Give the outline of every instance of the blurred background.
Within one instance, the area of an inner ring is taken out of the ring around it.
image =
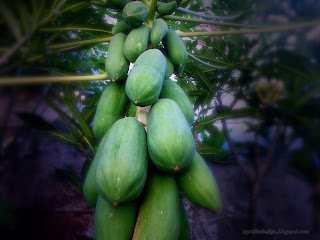
[[[163,17],[169,26],[180,34],[190,54],[183,73],[176,69],[170,78],[181,86],[194,106],[196,114],[192,130],[198,143],[198,151],[206,160],[215,176],[221,193],[222,212],[216,213],[194,207],[185,197],[184,202],[191,226],[191,239],[319,239],[320,195],[320,126],[319,122],[320,114],[320,2],[316,0],[299,1],[289,0],[280,1],[224,0],[203,1],[195,0],[181,2],[174,14]],[[91,131],[91,124],[100,95],[109,81],[105,71],[105,61],[114,24],[122,20],[122,9],[105,1],[41,0],[0,1],[0,232],[4,239],[94,239],[94,211],[86,202],[82,193],[82,185],[98,144]],[[271,230],[279,233],[246,235],[244,231],[250,229]]]

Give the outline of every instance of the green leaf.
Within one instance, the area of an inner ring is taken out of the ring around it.
[[[75,171],[70,165],[66,164],[65,164],[64,168],[55,168],[55,173],[58,178],[71,186],[80,192],[82,192],[82,186],[80,180],[79,180]]]
[[[199,125],[204,125],[211,124],[216,121],[218,120],[230,118],[235,118],[249,116],[255,114],[255,110],[254,110],[250,108],[242,108],[244,109],[240,109],[230,110],[219,114],[211,115],[202,119],[199,121]]]

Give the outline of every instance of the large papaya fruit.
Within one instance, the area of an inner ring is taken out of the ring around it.
[[[176,34],[176,32],[171,29],[169,29],[166,36],[164,38],[162,42],[166,50],[172,63],[181,66],[185,64],[188,58],[188,54],[185,46],[183,42],[180,37]]]
[[[117,121],[110,129],[102,150],[96,171],[96,185],[98,193],[106,200],[107,200],[115,205],[130,201],[138,197],[142,191],[146,181],[147,173],[148,161],[146,145],[146,135],[143,126],[135,118],[127,117]]]
[[[212,211],[217,212],[221,209],[221,203],[219,191],[217,184],[214,177],[206,163],[197,152],[192,162],[188,168],[183,172],[179,173],[176,177],[177,182],[184,195],[194,204],[198,206]]]
[[[148,121],[148,126],[147,139],[149,155],[155,166],[161,170],[173,172],[183,170],[188,167],[193,159],[195,152],[195,142],[189,125],[180,108],[177,103],[170,99],[160,99],[151,108]]]
[[[122,22],[119,22],[115,25],[113,26],[112,30],[112,34],[122,33],[127,34],[132,30],[132,29],[133,28],[124,21],[120,21]]]
[[[147,26],[143,25],[139,27],[132,30],[127,37],[123,47],[124,56],[131,62],[135,62],[138,57],[144,52],[147,50],[148,42],[149,40],[150,30]]]
[[[134,231],[133,240],[137,240],[144,239],[144,240],[163,239],[178,240],[180,229],[180,198],[177,186],[173,176],[159,173],[153,173],[150,179],[150,181],[145,198],[140,208]]]
[[[159,14],[164,16],[165,15],[169,15],[173,13],[176,10],[177,6],[177,2],[175,1],[171,1],[173,2],[161,2],[158,4],[156,9]]]
[[[126,84],[126,91],[129,98],[134,103],[139,106],[143,106],[150,105],[156,102],[160,94],[162,86],[166,71],[166,59],[159,49],[151,49],[140,55],[129,74]]]
[[[194,119],[194,110],[193,106],[189,100],[187,96],[181,87],[175,82],[171,80],[164,80],[163,86],[160,94],[160,98],[168,98],[173,100],[178,104],[184,115],[190,126],[192,126]]]
[[[94,223],[95,240],[130,240],[132,237],[136,220],[138,210],[136,201],[132,201],[124,204],[120,206],[114,206],[100,196],[99,195],[97,202],[97,207],[96,207]]]
[[[125,86],[122,84],[120,85],[116,83],[109,83],[105,88],[100,98],[94,118],[92,127],[94,135],[100,140],[116,121],[125,115],[127,107],[129,100],[126,94],[125,90]]]
[[[131,26],[135,28],[141,26],[142,24],[145,20],[147,16],[147,9],[145,5],[142,2],[138,1],[134,1],[125,5],[124,10],[123,8],[122,16],[126,23]]]
[[[168,30],[168,26],[166,22],[161,18],[157,18],[153,23],[153,24],[150,36],[150,41],[153,49],[154,48],[158,48],[159,45],[161,41],[165,36],[166,35]]]
[[[126,35],[122,33],[118,33],[112,37],[109,47],[107,58],[106,57],[105,69],[109,77],[112,81],[122,80],[122,79],[126,78],[129,67],[129,63],[125,57],[124,52],[124,44],[126,39]]]
[[[101,153],[108,133],[106,133],[102,139],[96,152],[94,158],[92,162],[85,178],[85,181],[83,185],[83,193],[86,200],[89,205],[94,208],[96,207],[97,197],[98,199],[98,194],[95,183],[95,175],[98,162],[100,158]]]

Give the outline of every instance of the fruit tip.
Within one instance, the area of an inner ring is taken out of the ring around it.
[[[175,171],[179,170],[179,167],[177,165],[174,169]]]
[[[136,104],[137,104],[137,100],[133,102],[135,103]]]
[[[117,206],[119,204],[116,202],[114,202],[114,206]]]

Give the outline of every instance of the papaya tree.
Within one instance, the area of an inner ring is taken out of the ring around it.
[[[318,139],[319,133],[319,108],[313,103],[319,100],[319,54],[316,50],[320,39],[317,14],[320,4],[316,1],[298,7],[296,2],[287,1],[282,10],[277,2],[220,0],[210,1],[112,0],[90,1],[58,0],[54,1],[36,0],[29,2],[14,0],[10,3],[0,2],[2,36],[0,50],[0,85],[5,89],[13,86],[12,99],[6,111],[9,117],[17,92],[30,84],[39,84],[44,92],[39,101],[44,100],[56,112],[67,127],[67,132],[60,131],[35,113],[23,113],[19,115],[28,125],[72,146],[88,158],[83,165],[81,180],[77,178],[72,169],[58,169],[57,173],[64,176],[66,181],[83,193],[89,205],[96,208],[95,223],[95,238],[136,239],[166,233],[168,239],[190,239],[190,227],[181,198],[181,194],[196,206],[215,212],[222,210],[218,185],[206,161],[230,163],[236,163],[247,178],[251,191],[250,205],[248,213],[248,229],[255,229],[255,211],[262,179],[276,160],[286,157],[291,145],[298,140]],[[252,137],[248,142],[233,141],[229,120],[248,118],[245,124]],[[7,117],[4,122],[0,137],[5,136]],[[301,125],[313,132],[306,134],[300,129]],[[106,212],[112,212],[113,218],[106,218]],[[53,93],[57,98],[47,97],[48,92]],[[160,194],[154,189],[160,189],[167,194]],[[204,226],[205,238],[210,238]]]

